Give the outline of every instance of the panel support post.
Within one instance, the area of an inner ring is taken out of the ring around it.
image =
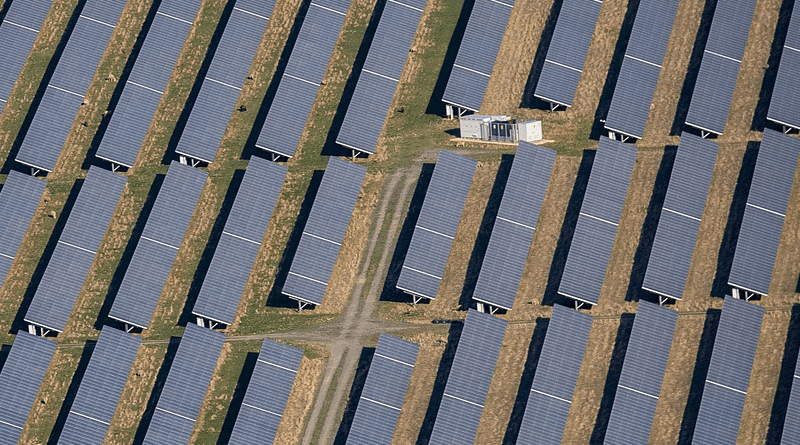
[[[415,306],[421,301],[422,297],[416,296],[417,295],[412,295],[412,306]]]
[[[659,304],[662,306],[670,300],[668,298],[663,296],[659,296]]]
[[[583,302],[576,300],[575,301],[575,309],[577,310],[583,307],[584,306],[584,302]]]
[[[489,306],[489,312],[492,316],[493,315],[497,312],[498,308],[493,306]]]
[[[298,312],[302,312],[304,308],[309,304],[302,301],[298,300]]]
[[[196,324],[201,327],[205,327],[204,319],[200,317],[196,317]]]
[[[37,330],[35,325],[31,324],[29,324],[28,327],[28,333],[32,335],[37,335]]]
[[[711,133],[707,131],[703,130],[700,131],[702,139],[705,139],[709,137]]]
[[[446,117],[449,119],[453,119],[453,109],[452,105],[448,104],[445,105]]]
[[[478,311],[481,312],[485,312],[484,304],[480,302],[477,302],[476,305]]]
[[[37,168],[33,167],[31,167],[31,175],[35,177],[36,176],[41,172],[41,170]]]
[[[119,169],[120,165],[115,163],[111,163],[111,168],[113,172],[115,172]]]
[[[737,288],[733,288],[732,291],[732,297],[736,299],[741,299],[739,289]]]
[[[125,324],[125,331],[129,333],[134,329],[134,326],[130,325],[126,323]]]

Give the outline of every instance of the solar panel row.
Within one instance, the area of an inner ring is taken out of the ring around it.
[[[36,169],[50,172],[54,167],[67,138],[78,109],[83,104],[83,99],[126,3],[126,0],[87,0],[81,11],[47,87],[16,155],[16,161]]]
[[[597,304],[614,242],[637,152],[635,147],[616,141],[601,137],[595,158],[560,284],[558,293],[581,303]]]
[[[24,319],[28,323],[59,332],[63,331],[96,255],[126,183],[126,178],[115,173],[92,166],[87,174],[71,212],[35,293]]]
[[[537,364],[532,386],[521,423],[517,443],[530,445],[553,444],[560,444],[589,336],[592,322],[592,316],[555,304]]]
[[[720,445],[736,443],[738,432],[759,336],[764,308],[750,303],[727,296],[719,321],[696,424],[692,440],[692,444],[713,444]]]
[[[256,142],[256,147],[281,156],[293,157],[309,115],[350,4],[350,0],[313,0],[310,4],[284,72]]]
[[[439,154],[412,237],[397,283],[397,288],[410,294],[416,299],[421,298],[435,299],[439,287],[463,210],[478,161],[443,150]]]
[[[640,0],[637,9],[635,19],[605,123],[607,129],[637,138],[642,138],[658,80],[680,0]]]
[[[419,349],[419,345],[385,334],[381,334],[370,367],[347,438],[347,445],[390,445],[406,395],[411,376]]]
[[[252,157],[248,166],[215,251],[192,312],[199,317],[228,325],[232,324],[239,301],[242,295],[273,211],[279,196],[287,171],[287,167],[256,157]]]
[[[561,8],[538,82],[535,89],[534,96],[551,103],[567,106],[571,106],[589,49],[597,19],[603,2],[599,0],[563,0]]]
[[[202,0],[162,0],[154,17],[124,88],[115,108],[96,153],[97,157],[119,165],[131,167],[134,163],[162,96],[167,87],[172,72],[199,8]]]
[[[0,191],[0,285],[1,287],[18,252],[20,245],[33,217],[46,185],[46,182],[12,170],[9,174]]]
[[[792,377],[791,390],[786,408],[786,412],[781,439],[782,444],[800,443],[800,359],[796,363]]]
[[[674,162],[669,184],[659,220],[642,286],[646,290],[666,298],[680,300],[683,293],[691,262],[716,160],[718,148],[716,143],[688,133],[683,133]]]
[[[207,177],[206,172],[176,162],[172,162],[148,218],[122,282],[110,310],[109,317],[123,323],[144,329],[147,328],[167,279],[195,207],[198,202]]]
[[[493,376],[505,333],[507,322],[494,316],[469,309],[450,370],[429,443],[433,445],[444,444],[473,444]]]
[[[342,124],[336,139],[336,143],[356,151],[370,154],[374,153],[385,120],[401,75],[403,68],[427,0],[386,1],[381,17]]]
[[[512,166],[489,241],[473,296],[477,301],[508,310],[512,308],[531,245],[542,204],[556,157],[555,151],[520,141]]]
[[[263,343],[242,403],[228,445],[246,445],[256,443],[273,443],[280,423],[303,356],[303,351],[265,338]]]
[[[287,277],[282,289],[283,294],[298,301],[301,308],[307,304],[321,304],[341,246],[366,174],[367,168],[332,156],[329,161],[305,226]]]
[[[767,115],[767,119],[783,126],[800,129],[800,109],[797,104],[800,103],[800,83],[797,82],[796,73],[800,72],[800,2],[795,2],[788,27],[785,41],[779,64],[772,96]]]
[[[2,112],[16,81],[19,76],[51,6],[51,2],[47,0],[16,0],[9,7],[0,27],[0,42],[4,43],[0,51],[0,58],[4,61],[0,66],[0,112]]]
[[[58,445],[86,445],[103,443],[141,342],[141,338],[106,326],[102,329],[81,382],[58,441]]]
[[[275,4],[274,0],[262,1],[248,0],[236,2],[213,57],[176,149],[176,153],[198,160],[211,163],[222,140],[230,114],[233,112],[239,95]]]
[[[514,0],[476,0],[473,7],[442,99],[446,103],[477,112],[480,108],[486,91],[493,68],[514,4]]]

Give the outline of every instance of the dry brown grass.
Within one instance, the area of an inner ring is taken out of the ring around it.
[[[310,358],[306,356],[302,360],[279,427],[274,444],[279,445],[294,445],[300,442],[309,415],[320,384],[328,357]]]

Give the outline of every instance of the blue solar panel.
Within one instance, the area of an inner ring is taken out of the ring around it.
[[[788,26],[786,38],[782,52],[769,109],[767,115],[767,119],[782,125],[795,128],[800,128],[800,109],[798,105],[800,101],[800,83],[797,82],[796,73],[800,72],[800,2],[794,2],[791,18]]]
[[[791,391],[786,409],[786,413],[783,427],[781,443],[787,444],[796,443],[800,443],[800,360],[797,360],[792,378]]]
[[[14,171],[10,171],[7,178],[0,191],[0,286],[3,283],[33,217],[46,185],[45,181]]]
[[[3,62],[0,66],[0,112],[2,111],[16,81],[30,52],[52,3],[46,0],[16,0],[9,7],[0,27],[0,42],[4,43],[0,51],[0,58]]]

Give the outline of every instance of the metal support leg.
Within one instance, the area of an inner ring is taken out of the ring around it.
[[[422,299],[421,297],[412,295],[412,306],[416,306],[421,300]]]
[[[711,133],[703,130],[701,130],[701,137],[704,138],[704,139],[709,137]]]
[[[493,315],[497,312],[498,308],[497,307],[489,306],[489,312],[492,316]]]
[[[115,172],[119,169],[120,165],[118,164],[112,163],[111,166],[112,171]]]
[[[577,310],[583,307],[584,303],[576,300],[575,303],[575,309]]]
[[[41,170],[37,168],[33,167],[31,167],[31,175],[35,177],[36,176],[41,172]]]
[[[667,297],[659,296],[659,303],[662,307],[665,303],[667,303],[669,299]]]
[[[134,329],[134,326],[130,325],[126,323],[125,326],[125,331],[129,333]]]

